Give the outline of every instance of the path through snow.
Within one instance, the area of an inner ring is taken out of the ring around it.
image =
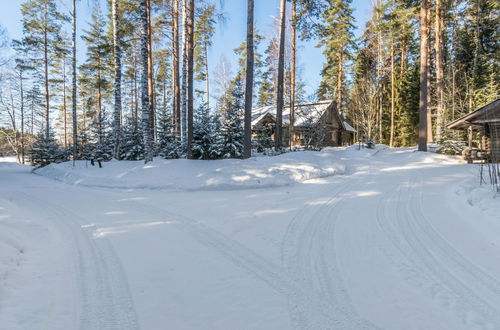
[[[500,221],[484,210],[469,205],[464,197],[456,194],[457,184],[473,176],[473,168],[443,156],[419,153],[409,149],[384,149],[375,154],[351,149],[331,151],[336,162],[347,164],[347,175],[313,179],[296,185],[252,190],[174,192],[142,189],[112,190],[67,185],[31,174],[29,168],[14,164],[0,164],[0,328],[13,329],[288,329],[500,329]]]

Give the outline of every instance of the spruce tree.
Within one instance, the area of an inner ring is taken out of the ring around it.
[[[207,106],[203,104],[198,110],[194,119],[193,144],[193,159],[202,159],[206,160],[213,159],[217,159],[221,157],[223,152],[222,137],[220,130],[220,124],[217,116],[211,114]]]
[[[121,133],[121,140],[122,142],[120,146],[120,159],[125,160],[140,160],[144,159],[144,145],[141,132],[135,124],[134,119],[128,118],[122,128]]]
[[[241,158],[243,150],[243,119],[244,99],[243,80],[241,78],[233,81],[233,86],[229,89],[228,94],[229,94],[225,102],[223,109],[224,110],[221,117],[221,137],[222,141],[221,152],[223,158]]]

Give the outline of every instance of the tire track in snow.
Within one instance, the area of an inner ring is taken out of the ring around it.
[[[269,261],[230,237],[193,219],[141,202],[129,201],[135,205],[135,209],[142,209],[141,212],[152,214],[171,223],[174,221],[178,228],[204,245],[209,247],[254,277],[260,279],[281,294],[285,295],[289,301],[288,309],[291,314],[292,323],[302,329],[344,329],[347,322],[338,320],[344,317],[335,313],[346,311],[335,307],[325,296],[318,293],[292,278],[279,266]],[[363,329],[357,327],[351,322],[349,329]],[[303,322],[305,318],[309,322]]]
[[[52,217],[50,224],[55,225],[67,236],[68,248],[73,249],[76,256],[75,271],[79,285],[81,298],[80,329],[85,330],[91,329],[130,330],[139,329],[136,313],[126,277],[120,261],[109,242],[104,238],[95,239],[91,237],[89,228],[82,228],[81,225],[85,223],[84,219],[61,206],[50,203],[24,193],[19,193],[20,199],[24,199],[23,205],[32,205],[39,210],[43,210],[43,214]]]
[[[462,256],[441,237],[432,227],[422,210],[422,184],[418,185],[415,179],[410,178],[406,185],[400,185],[394,192],[391,197],[381,201],[377,213],[378,224],[383,231],[400,253],[399,258],[394,255],[387,257],[404,273],[428,292],[434,300],[437,300],[459,315],[463,323],[469,327],[473,326],[483,329],[500,329],[500,312],[477,294],[472,288],[471,282],[478,282],[485,287],[491,287],[496,294],[498,282]],[[457,269],[462,276],[466,274],[467,282],[459,277]],[[390,205],[396,201],[396,207]],[[420,186],[419,191],[414,188]]]
[[[342,207],[342,195],[360,180],[351,179],[331,192],[331,196],[311,214],[312,206],[306,206],[294,217],[288,227],[282,243],[282,262],[290,277],[312,292],[316,292],[327,300],[331,307],[330,318],[311,319],[311,316],[323,316],[321,315],[308,315],[302,310],[295,324],[296,328],[305,329],[377,329],[377,326],[358,315],[352,304],[348,293],[344,285],[336,260],[335,235],[339,212]]]

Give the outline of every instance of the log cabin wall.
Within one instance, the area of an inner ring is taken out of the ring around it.
[[[491,152],[491,157],[494,162],[500,161],[500,123],[491,123],[489,124],[488,124],[490,138]]]

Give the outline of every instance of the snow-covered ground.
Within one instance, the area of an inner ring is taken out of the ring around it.
[[[475,165],[461,164],[457,159],[408,149],[357,150],[352,148],[330,149],[320,153],[295,153],[277,157],[215,162],[157,160],[151,165],[129,162],[105,164],[103,169],[87,168],[80,162],[75,170],[67,164],[56,165],[32,174],[31,167],[0,161],[0,329],[394,329],[500,329],[500,197],[486,187],[478,187]]]
[[[36,173],[62,182],[84,186],[119,189],[138,189],[199,190],[258,188],[281,186],[316,178],[345,173],[345,164],[334,156],[335,149],[330,148],[319,152],[295,152],[283,154],[275,157],[255,157],[244,161],[236,159],[208,160],[191,161],[186,159],[165,160],[157,157],[154,162],[145,165],[143,161],[114,161],[103,163],[103,167],[94,166],[88,161],[77,161],[74,167],[72,162],[50,165],[36,171]]]

